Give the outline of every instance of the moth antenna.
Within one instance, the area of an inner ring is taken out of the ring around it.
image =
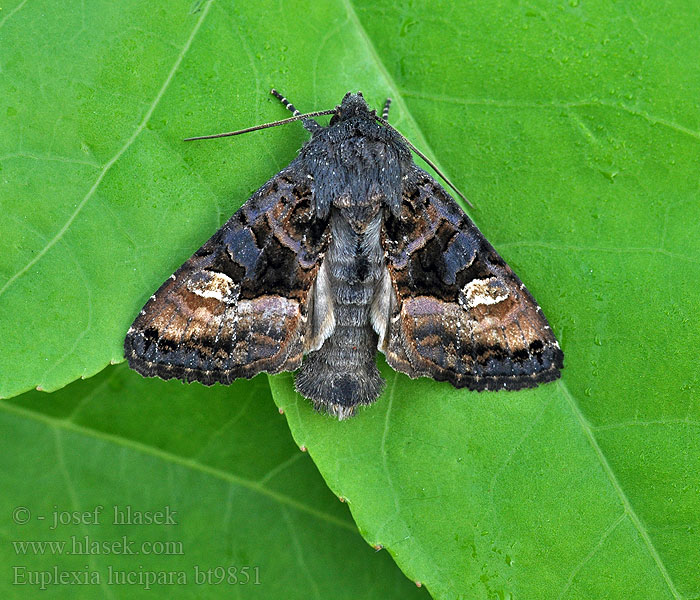
[[[269,92],[278,99],[294,116],[301,114],[291,102],[289,101],[281,94],[274,88]]]
[[[384,105],[381,118],[385,121],[389,120],[388,119],[389,111],[392,100],[391,98],[387,98]]]
[[[290,118],[251,127],[235,131],[210,135],[200,136],[187,138],[182,141],[189,141],[220,138],[238,135],[258,130],[277,126],[300,120],[309,119],[313,117],[334,114],[336,109],[327,109],[329,110],[319,111],[303,114],[299,114]]]
[[[275,89],[274,88],[269,92],[275,97],[282,102],[282,103],[287,109],[291,111],[294,116],[300,115],[300,113],[292,103]],[[303,125],[309,132],[313,133],[318,130],[323,128],[319,124],[314,121],[310,119],[303,119]]]
[[[378,122],[396,132],[409,147],[410,149],[427,163],[444,181],[456,194],[458,194],[472,209],[474,206],[464,194],[448,179],[428,157],[419,150],[404,136],[384,118],[375,117]]]

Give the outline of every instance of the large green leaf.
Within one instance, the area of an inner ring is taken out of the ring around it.
[[[306,445],[334,492],[347,497],[360,530],[369,541],[386,545],[409,577],[423,580],[437,598],[691,598],[700,596],[700,472],[697,291],[700,287],[700,224],[698,204],[700,49],[698,12],[686,13],[678,3],[666,8],[660,21],[654,6],[572,3],[555,8],[546,4],[463,10],[412,19],[401,10],[374,5],[358,10],[359,22],[414,117],[431,142],[433,152],[461,175],[478,207],[477,220],[543,304],[565,349],[566,363],[562,382],[518,394],[474,394],[426,381],[412,381],[385,368],[387,393],[352,422],[338,424],[314,414],[293,392],[287,376],[278,376],[272,387],[277,401],[286,409],[296,442]],[[385,22],[402,22],[399,36],[385,35]]]
[[[0,555],[4,570],[0,585],[1,598],[39,597],[41,588],[32,573],[42,572],[51,598],[348,598],[423,598],[427,596],[403,576],[385,553],[377,553],[360,538],[345,506],[329,492],[308,456],[292,443],[285,421],[274,407],[265,378],[212,388],[202,395],[202,386],[143,379],[123,365],[112,367],[85,382],[77,382],[53,394],[30,392],[0,405],[0,425],[4,444],[0,459],[2,529]],[[133,511],[161,512],[163,522],[152,524],[115,524],[115,514],[127,515],[128,506]],[[73,583],[70,571],[78,573],[78,579],[99,577],[99,584],[82,585]],[[75,552],[87,549],[86,536],[102,550],[88,555]],[[52,542],[66,546],[41,549],[36,542]],[[67,577],[66,581],[55,580],[54,566]],[[148,577],[165,577],[164,581],[149,582]],[[61,515],[56,527],[53,514]],[[128,583],[119,582],[130,572]]]
[[[10,396],[36,386],[50,391],[120,360],[123,335],[145,298],[259,185],[292,158],[305,136],[299,125],[228,141],[183,145],[181,137],[241,127],[286,116],[265,94],[275,84],[303,110],[333,106],[347,89],[362,89],[375,106],[388,94],[395,98],[391,120],[438,162],[478,207],[471,214],[541,303],[564,347],[567,362],[562,382],[523,393],[478,395],[428,381],[412,381],[384,370],[390,385],[378,404],[342,425],[315,414],[293,394],[289,376],[273,381],[276,401],[286,407],[295,440],[307,446],[333,492],[349,497],[352,513],[368,541],[385,544],[409,577],[425,582],[436,597],[501,598],[690,598],[700,596],[700,515],[697,290],[700,286],[700,225],[698,206],[700,14],[691,3],[529,2],[456,3],[322,2],[303,4],[203,2],[46,3],[20,0],[0,11],[0,188],[2,252],[0,258],[0,396]],[[203,404],[212,391],[193,388]]]

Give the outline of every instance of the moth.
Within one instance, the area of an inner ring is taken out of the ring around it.
[[[374,361],[378,349],[392,368],[413,378],[428,377],[470,390],[515,390],[558,379],[564,355],[541,309],[527,289],[455,201],[432,176],[413,162],[412,150],[425,157],[388,123],[389,99],[380,118],[359,93],[348,93],[335,109],[302,114],[275,90],[271,91],[293,114],[292,118],[231,133],[205,137],[224,137],[300,119],[311,135],[295,159],[251,196],[239,210],[157,290],[139,313],[125,338],[125,355],[131,368],[145,376],[224,384],[264,372],[297,371],[294,387],[318,409],[341,419],[352,417],[358,406],[374,403],[385,383]],[[322,126],[311,117],[332,113],[328,126]]]

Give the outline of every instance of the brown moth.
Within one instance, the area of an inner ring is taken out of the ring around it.
[[[297,391],[312,401],[315,408],[343,419],[353,415],[357,406],[374,403],[385,383],[375,364],[376,350],[383,352],[390,367],[414,378],[424,376],[474,390],[518,390],[559,378],[564,356],[540,307],[519,279],[440,184],[412,161],[411,150],[418,151],[387,122],[389,100],[381,117],[369,109],[361,94],[347,94],[336,109],[301,115],[284,97],[272,91],[295,115],[283,121],[242,131],[248,131],[299,119],[312,135],[293,162],[266,183],[189,259],[155,293],[138,315],[125,338],[125,354],[130,366],[143,375],[202,382],[206,385],[264,373],[299,370],[295,384]],[[309,117],[332,113],[329,125],[323,127]]]

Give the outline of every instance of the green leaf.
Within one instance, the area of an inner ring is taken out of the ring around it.
[[[154,597],[183,598],[423,598],[427,596],[403,576],[386,554],[374,552],[359,536],[345,506],[329,492],[308,456],[292,443],[284,420],[274,407],[265,378],[204,390],[200,384],[144,380],[124,365],[107,369],[87,382],[78,382],[52,395],[30,392],[0,406],[2,495],[0,509],[4,516],[3,541],[0,551],[4,572],[0,588],[4,599],[38,594],[42,585],[31,583],[41,571],[51,598]],[[124,523],[129,506],[134,520],[138,511],[151,511],[158,523]],[[23,544],[30,541],[65,543],[65,547],[44,550]],[[74,584],[70,572],[76,572],[78,579],[99,577],[99,584]],[[56,581],[53,567],[68,574],[66,582]],[[93,543],[112,551],[95,553]],[[90,547],[92,554],[75,554]],[[251,581],[244,583],[246,567]],[[114,522],[119,513],[123,524]]]
[[[408,577],[424,583],[435,598],[679,598],[697,583],[697,517],[700,444],[695,434],[696,422],[639,421],[599,427],[591,426],[565,382],[549,385],[540,390],[509,394],[480,394],[456,391],[422,379],[415,382],[384,367],[389,389],[376,405],[349,421],[340,423],[314,413],[305,400],[292,392],[289,376],[276,376],[272,387],[276,400],[286,413],[296,441],[306,447],[333,491],[347,501],[362,534],[369,543],[386,547]]]
[[[36,386],[51,391],[121,360],[123,334],[146,299],[259,185],[290,160],[306,136],[300,126],[273,129],[233,140],[184,144],[182,137],[234,129],[287,116],[266,91],[276,85],[303,110],[331,107],[349,90],[362,89],[375,107],[392,95],[392,122],[438,163],[477,206],[471,215],[541,303],[567,353],[563,381],[523,393],[478,395],[429,381],[411,381],[384,369],[390,387],[378,403],[348,423],[332,423],[293,395],[289,376],[273,381],[276,401],[286,407],[294,438],[307,446],[333,491],[348,496],[353,514],[368,541],[383,542],[409,577],[425,582],[436,598],[690,598],[700,596],[699,412],[697,291],[700,287],[700,228],[698,204],[700,14],[691,3],[529,2],[456,3],[318,2],[313,5],[209,2],[17,2],[0,10],[0,204],[3,214],[0,230],[0,396],[8,397]],[[205,404],[209,389],[197,393]]]

